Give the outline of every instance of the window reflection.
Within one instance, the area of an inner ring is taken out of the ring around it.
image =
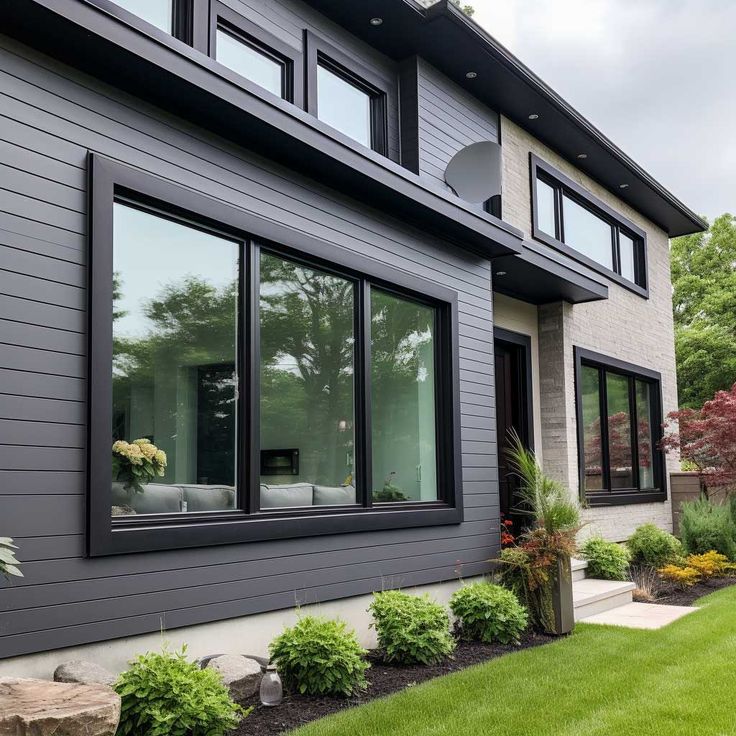
[[[612,489],[634,488],[634,483],[631,427],[631,416],[628,378],[617,374],[607,373],[606,378],[608,422],[608,447]]]
[[[654,458],[655,440],[653,434],[652,418],[653,414],[653,385],[647,381],[636,380],[637,431],[637,438],[639,473],[639,483],[641,488],[651,489],[655,487],[654,466]]]
[[[436,442],[435,369],[435,338],[434,309],[372,288],[371,295],[371,396],[373,498],[375,502],[436,500],[438,496]]]
[[[113,441],[131,442],[146,439],[168,455],[164,475],[146,479],[136,487],[113,477],[113,514],[120,515],[222,510],[235,507],[236,443],[236,363],[239,244],[118,202],[114,205],[113,248],[114,290],[113,336]]]
[[[353,139],[365,146],[370,147],[372,143],[371,136],[371,96],[331,70],[319,65],[317,70],[318,118]]]
[[[538,178],[536,183],[537,191],[537,212],[538,226],[541,231],[553,237],[557,237],[556,230],[555,205],[555,190],[550,185]]]
[[[609,269],[613,269],[612,252],[612,229],[610,224],[601,219],[565,194],[563,200],[564,228],[564,243],[573,248]]]
[[[116,4],[155,26],[168,33],[171,33],[173,24],[172,15],[172,6],[173,0],[111,0]]]
[[[228,32],[218,27],[216,35],[216,60],[221,63],[279,97],[283,96],[284,64],[269,56]]]
[[[261,353],[260,384],[261,508],[355,504],[357,500],[354,476],[354,285],[351,281],[263,252],[260,259],[260,339]]]
[[[581,374],[582,413],[584,452],[584,482],[586,491],[599,491],[605,487],[603,464],[600,407],[600,378],[598,369],[590,366],[583,366]]]

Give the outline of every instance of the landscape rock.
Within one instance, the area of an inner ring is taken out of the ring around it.
[[[116,680],[116,676],[112,673],[99,665],[95,663],[82,660],[69,661],[58,666],[54,673],[53,679],[57,682],[68,683],[93,684],[100,684],[112,687]]]
[[[216,670],[224,683],[229,688],[232,699],[241,700],[250,697],[259,690],[262,674],[261,665],[255,660],[239,655],[231,655],[227,654],[213,658],[208,662],[207,667]]]
[[[120,698],[111,688],[97,684],[59,683],[40,680],[13,678],[0,678],[0,736],[113,736],[117,728],[121,705]]]

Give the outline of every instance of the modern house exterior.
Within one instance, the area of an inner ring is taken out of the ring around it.
[[[385,587],[422,587],[443,598],[463,579],[487,572],[498,551],[501,514],[514,518],[514,489],[502,451],[511,430],[534,448],[545,470],[583,500],[588,529],[622,541],[644,520],[671,528],[667,470],[674,469],[657,447],[663,415],[677,407],[668,238],[705,228],[697,217],[448,0],[427,7],[410,0],[16,0],[0,5],[0,534],[16,538],[25,578],[0,588],[0,674],[46,675],[61,659],[92,658],[119,669],[133,653],[158,646],[161,629],[202,655],[225,651],[260,653],[298,605],[313,605],[364,628],[368,594]],[[164,475],[130,486],[114,470],[111,446],[143,439],[167,454]],[[478,167],[489,161],[487,199],[468,201],[446,182],[464,151],[460,174],[478,181]]]

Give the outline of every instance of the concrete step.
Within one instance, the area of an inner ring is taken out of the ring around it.
[[[582,559],[572,558],[571,563],[572,578],[573,582],[585,579],[587,566],[588,565],[587,561]]]
[[[652,630],[661,628],[682,617],[698,610],[697,608],[689,607],[632,602],[601,613],[594,614],[585,618],[577,620],[586,623],[621,626],[630,628],[647,629]]]
[[[573,582],[573,600],[575,619],[577,621],[593,615],[602,613],[633,602],[632,591],[636,588],[633,582],[627,582],[611,581],[587,578]]]

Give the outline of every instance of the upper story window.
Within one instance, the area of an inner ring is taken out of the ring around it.
[[[240,211],[110,161],[94,158],[93,193],[90,389],[90,537],[92,554],[98,554],[460,521],[456,420],[455,294],[448,290],[320,245],[316,256],[295,247],[288,229],[269,224],[270,235],[284,237],[288,244],[256,236],[244,226],[265,227]],[[147,473],[148,461],[159,463]]]
[[[277,96],[300,106],[302,100],[301,67],[302,56],[297,50],[217,0],[211,0],[209,53],[218,62],[232,71],[234,80],[241,78],[249,81]]]
[[[647,296],[646,237],[643,231],[554,168],[532,155],[531,160],[532,204],[532,230],[535,238],[562,251],[615,280],[622,285],[642,295]]]
[[[575,352],[578,431],[581,494],[592,504],[629,503],[643,501],[662,500],[665,496],[664,476],[662,452],[657,448],[661,437],[662,418],[659,374],[576,347]]]
[[[307,70],[307,110],[336,130],[361,144],[385,155],[387,151],[387,90],[384,82],[356,61],[309,31],[305,35],[305,42]]]
[[[175,4],[178,0],[111,0],[112,2],[160,29],[167,33],[174,33],[174,18]]]

